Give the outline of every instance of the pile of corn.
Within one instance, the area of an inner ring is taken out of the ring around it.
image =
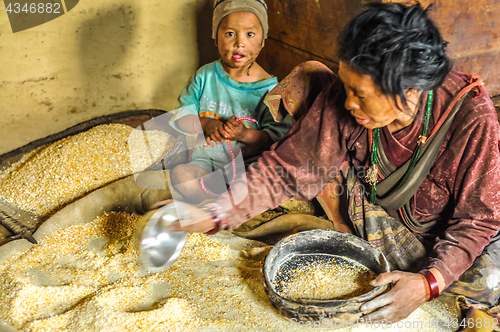
[[[157,273],[146,273],[138,263],[138,254],[134,233],[138,220],[137,216],[114,212],[103,215],[91,223],[74,226],[47,236],[30,249],[12,256],[0,266],[0,294],[0,317],[19,329],[32,332],[53,331],[97,331],[101,332],[144,331],[173,331],[178,332],[197,331],[289,331],[294,323],[280,314],[270,303],[263,288],[262,259],[255,260],[263,248],[253,247],[243,250],[232,249],[226,242],[231,241],[232,236],[221,234],[212,237],[197,233],[190,234],[181,255],[167,270]],[[412,331],[438,331],[441,329],[429,329],[427,323],[432,315],[418,308],[407,320],[423,320],[424,328]],[[362,324],[357,327],[346,328],[342,331],[362,331],[366,327]]]
[[[225,234],[214,235],[190,234],[181,255],[166,271],[151,274],[140,268],[134,234],[138,220],[137,216],[114,212],[106,214],[87,224],[73,226],[45,237],[29,250],[19,252],[0,264],[0,320],[5,320],[23,331],[97,331],[101,332],[112,331],[288,331],[296,326],[271,305],[263,287],[262,269],[265,249],[261,244]],[[42,214],[48,213],[107,183],[132,173],[128,159],[127,140],[133,128],[120,125],[101,126],[34,151],[2,175],[0,181],[0,194],[23,208]],[[436,331],[448,329],[429,328],[428,322],[435,317],[428,310],[418,309],[406,320],[423,322],[422,328],[413,328],[412,331]],[[161,153],[165,146],[165,135],[158,133],[162,138],[155,153],[151,147],[154,140],[149,136],[148,156]],[[362,325],[334,331],[359,331],[366,330]],[[145,167],[155,158],[149,157],[145,161]],[[393,327],[391,331],[407,331],[407,328],[398,329]],[[439,313],[442,319],[447,314],[446,310]],[[318,331],[314,329],[300,328],[305,331]]]
[[[91,223],[71,227],[46,237],[37,245],[8,259],[0,268],[1,284],[0,312],[2,318],[23,331],[135,331],[191,331],[198,327],[231,326],[242,325],[251,330],[252,322],[259,322],[262,317],[269,316],[267,323],[279,319],[279,314],[266,302],[260,276],[261,263],[253,260],[240,258],[240,253],[202,234],[190,234],[181,255],[173,265],[163,272],[151,274],[143,271],[138,263],[138,254],[134,234],[138,220],[137,216],[115,212],[104,215]]]
[[[126,125],[118,124],[111,124],[98,126],[80,134],[74,135],[37,149],[26,155],[19,161],[0,174],[0,197],[24,209],[39,215],[47,215],[56,211],[71,202],[96,189],[114,181],[146,168],[165,150],[170,148],[174,142],[173,137],[161,131],[148,131],[146,145],[143,132]],[[131,143],[135,147],[132,155],[129,149]]]
[[[376,277],[375,273],[358,263],[353,261],[346,262],[344,261],[336,263],[335,259],[332,263],[315,262],[290,272],[290,278],[286,283],[282,281],[284,287],[280,293],[281,296],[296,301],[300,301],[300,299],[333,299],[337,300],[350,298],[365,294],[375,288],[370,284]]]

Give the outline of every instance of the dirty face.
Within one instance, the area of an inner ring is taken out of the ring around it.
[[[345,104],[345,108],[350,111],[351,115],[355,118],[357,123],[369,129],[379,128],[387,126],[392,133],[403,128],[412,123],[413,117],[407,114],[412,112],[402,112],[403,107],[399,101],[401,110],[398,108],[394,99],[383,93],[381,89],[373,80],[370,76],[361,73],[354,70],[345,63],[341,61],[339,67],[339,77],[344,84],[347,97]],[[414,96],[410,93],[407,95],[410,105],[416,103]]]
[[[233,12],[224,17],[219,26],[218,31],[217,46],[222,59],[222,63],[225,69],[244,69],[250,66],[256,59],[264,45],[262,26],[256,15],[250,12]]]

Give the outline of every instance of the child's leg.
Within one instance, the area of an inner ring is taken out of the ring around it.
[[[209,172],[200,166],[189,164],[182,164],[175,167],[171,172],[171,182],[174,187],[184,198],[186,202],[193,204],[197,204],[205,200],[214,197],[204,191],[200,183],[200,178],[201,178],[209,174]]]

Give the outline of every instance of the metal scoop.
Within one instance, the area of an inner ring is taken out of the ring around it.
[[[143,216],[136,233],[137,237],[141,260],[142,265],[148,270],[152,272],[158,272],[165,269],[177,259],[184,245],[187,236],[187,232],[178,232],[168,231],[169,227],[180,221],[175,207],[182,208],[183,203],[177,202],[161,207],[160,209],[151,211]]]

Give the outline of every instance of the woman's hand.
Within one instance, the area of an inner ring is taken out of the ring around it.
[[[201,118],[203,131],[205,135],[207,144],[211,145],[211,141],[218,142],[223,142],[227,138],[223,137],[227,134],[224,129],[224,123],[220,120],[209,118],[203,117],[205,118]]]
[[[173,225],[169,228],[169,231],[177,231],[200,232],[204,233],[209,231],[213,229],[215,225],[210,214],[204,210],[192,205],[185,203],[181,203],[182,207],[179,209],[177,211],[180,222]],[[162,201],[155,204],[150,207],[151,210],[161,208],[161,207],[175,202],[171,198],[170,200]]]
[[[380,286],[385,284],[392,283],[393,287],[390,291],[375,298],[361,306],[361,311],[366,312],[375,311],[362,318],[366,321],[390,322],[394,323],[406,318],[415,310],[429,299],[430,295],[429,287],[423,275],[420,274],[398,271],[380,274],[372,284],[374,286]]]
[[[233,140],[236,141],[244,141],[244,139],[248,130],[245,126],[242,121],[237,121],[235,117],[231,116],[226,122],[223,126],[223,128],[226,134],[223,136],[227,139]]]

